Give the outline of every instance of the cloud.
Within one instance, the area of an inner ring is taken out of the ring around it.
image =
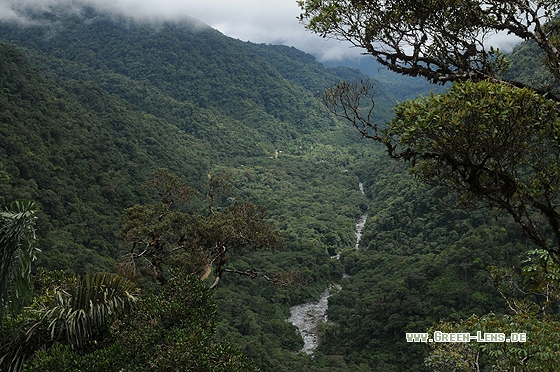
[[[9,20],[24,21],[24,19],[18,15],[20,14],[13,10],[10,4],[0,4],[0,21],[3,20]]]
[[[500,48],[501,52],[510,53],[514,47],[523,41],[523,40],[516,36],[507,34],[506,32],[500,32],[489,37],[486,44],[496,47]]]
[[[47,10],[55,6],[61,6],[76,10],[81,5],[88,5],[100,10],[124,15],[143,20],[183,20],[189,17],[195,18],[229,36],[237,39],[259,43],[282,44],[294,47],[317,56],[319,60],[330,59],[340,59],[344,57],[360,55],[357,51],[350,49],[349,44],[323,39],[306,30],[297,20],[300,10],[295,0],[133,0],[0,0],[0,20],[9,20],[21,22],[27,22],[22,12],[24,9]]]
[[[320,59],[336,59],[359,54],[356,50],[351,50],[348,43],[341,43],[331,40],[326,40],[306,30],[298,19],[300,9],[295,0],[189,0],[100,0],[111,4],[117,1],[121,12],[139,18],[147,18],[154,17],[170,19],[186,15],[200,20],[228,36],[245,41],[259,43],[282,44],[295,47],[316,56]]]

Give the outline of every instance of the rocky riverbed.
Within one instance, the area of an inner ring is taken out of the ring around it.
[[[327,322],[328,297],[330,296],[330,293],[333,288],[340,289],[340,285],[334,285],[322,293],[317,301],[297,305],[290,308],[291,315],[288,319],[288,321],[296,326],[304,341],[304,345],[301,351],[311,355],[318,345],[318,338],[317,325],[321,322]]]

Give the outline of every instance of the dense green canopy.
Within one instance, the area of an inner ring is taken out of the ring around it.
[[[34,12],[24,15],[39,20],[25,26],[1,21],[0,27],[0,50],[0,127],[0,197],[3,205],[22,197],[36,200],[40,255],[36,265],[51,269],[64,269],[68,274],[115,270],[115,258],[127,254],[162,254],[163,284],[146,280],[132,317],[120,318],[82,347],[66,343],[63,336],[53,348],[39,352],[31,367],[37,370],[96,370],[153,366],[162,369],[224,367],[252,370],[255,365],[263,371],[427,371],[424,361],[430,349],[423,344],[407,344],[404,332],[422,332],[439,321],[460,323],[474,314],[480,319],[493,311],[501,317],[511,311],[485,267],[521,267],[524,253],[536,246],[504,214],[449,209],[447,203],[457,196],[444,187],[415,183],[405,164],[389,160],[380,147],[367,145],[351,127],[321,111],[316,103],[317,92],[341,79],[359,80],[366,77],[349,68],[326,69],[312,57],[294,48],[246,43],[228,38],[209,28],[193,28],[181,22],[149,24],[84,8],[70,14],[58,11]],[[527,98],[527,105],[542,113],[553,112],[555,105],[537,95],[488,83],[456,85],[447,96],[425,98],[405,104],[388,142],[397,154],[423,150],[447,151],[445,146],[432,144],[438,134],[435,113],[458,119],[456,129],[484,145],[502,141],[524,147],[520,139],[468,131],[481,113],[461,105],[461,93],[478,106],[476,97]],[[315,299],[331,283],[342,283],[342,289],[329,297],[329,322],[319,326],[321,343],[313,358],[297,353],[303,342],[287,319],[290,306]],[[384,82],[373,80],[375,107],[363,99],[357,113],[373,109],[370,124],[390,122],[392,105],[431,89],[418,78],[412,90],[386,73]],[[532,43],[519,46],[511,56],[514,77],[531,76],[538,84]],[[185,181],[189,188],[147,189],[142,187],[154,170],[165,167]],[[538,298],[556,271],[535,261],[530,276]],[[284,250],[260,249],[270,243],[251,233],[258,227],[269,226],[284,236]],[[440,100],[454,103],[455,110],[425,110],[424,126],[415,125],[419,107]],[[34,278],[38,297],[67,287],[57,281],[42,282],[42,273]],[[355,221],[367,212],[368,217],[358,251],[355,247]],[[414,126],[424,134],[421,141],[398,142]],[[504,117],[529,118],[521,105],[515,104]],[[495,73],[505,66],[499,54],[486,55]],[[482,125],[504,134],[509,128],[500,120]],[[2,331],[25,335],[15,318]],[[223,269],[226,273],[211,294],[212,275]],[[275,286],[256,272],[280,279],[291,286]],[[414,11],[430,2],[400,2]],[[430,162],[417,154],[417,174]],[[484,174],[481,185],[490,188],[495,179]],[[499,119],[505,106],[485,113]],[[173,272],[178,265],[195,278]],[[547,132],[532,120],[533,133]],[[228,187],[220,190],[223,174],[229,177]],[[550,262],[546,252],[540,251],[534,257]],[[524,170],[517,173],[523,183],[529,179]],[[516,154],[504,150],[503,155],[517,161]],[[208,272],[210,280],[201,284],[199,277]],[[215,270],[201,272],[213,261]],[[224,245],[234,254],[221,255]],[[151,245],[159,236],[164,245]],[[519,272],[508,275],[514,284]],[[182,249],[185,242],[194,252]],[[539,228],[548,222],[539,218]],[[536,147],[534,138],[526,146]],[[461,147],[460,140],[448,144]],[[458,17],[450,7],[447,14]]]

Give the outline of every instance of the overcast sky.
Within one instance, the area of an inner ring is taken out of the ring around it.
[[[69,6],[73,2],[78,2],[94,5],[98,8],[111,10],[128,15],[141,18],[148,17],[172,19],[186,15],[197,19],[233,38],[260,43],[282,44],[292,46],[314,55],[321,61],[336,60],[346,57],[356,57],[360,55],[361,50],[353,47],[348,43],[339,42],[334,40],[325,40],[306,30],[299,22],[297,18],[300,13],[296,0],[0,0],[0,19],[12,18],[17,17],[17,13],[13,11],[13,6],[30,6],[35,8],[48,6],[61,3]]]

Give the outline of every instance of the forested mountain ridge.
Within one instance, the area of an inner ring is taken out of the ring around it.
[[[213,165],[245,165],[247,158],[269,158],[280,152],[285,155],[290,153],[301,154],[309,150],[318,137],[328,136],[331,130],[336,132],[325,142],[346,141],[351,132],[343,127],[338,127],[319,110],[313,94],[319,89],[335,81],[336,77],[304,53],[284,47],[270,47],[244,43],[226,37],[206,26],[191,27],[190,23],[157,25],[136,23],[129,19],[110,17],[84,10],[82,15],[68,14],[59,16],[54,13],[40,16],[51,21],[39,27],[2,23],[3,38],[26,48],[27,53],[46,75],[57,80],[72,98],[78,101],[91,116],[99,116],[116,131],[127,127],[118,120],[130,120],[137,123],[147,119],[159,121],[162,134],[168,136],[178,131],[165,129],[170,123],[183,131],[171,139],[154,142],[158,136],[143,128],[131,131],[140,135],[145,132],[151,146],[139,145],[142,151],[152,148],[152,153],[159,158],[161,151],[170,153],[157,162],[157,166],[170,168],[188,179],[200,191],[204,182],[202,173],[207,173]],[[143,169],[133,177],[138,184],[156,165],[135,156],[130,162]],[[291,79],[285,79],[269,60],[286,67],[289,60],[294,67],[309,64],[305,73],[303,68],[294,69]],[[134,154],[136,147],[132,138],[119,145]],[[102,245],[114,244],[115,239],[110,237],[116,229],[114,224]],[[126,200],[116,208],[123,208],[139,200]],[[7,126],[6,137],[17,138],[10,133],[16,126]],[[190,169],[184,162],[196,162],[196,172]],[[16,62],[23,69],[32,70],[25,62]],[[109,139],[118,138],[118,134],[111,132],[105,136]],[[36,193],[22,193],[18,196],[38,197]],[[300,84],[296,81],[307,76],[309,81]],[[67,109],[61,104],[54,109],[63,112]],[[42,190],[52,190],[51,186],[39,185]],[[18,195],[6,195],[7,203]],[[92,147],[101,139],[87,141]],[[84,158],[95,158],[85,153],[97,150],[84,151]],[[14,106],[24,107],[27,103],[17,102]],[[34,143],[21,137],[20,143]],[[23,174],[33,180],[39,176]],[[24,168],[26,160],[17,163]],[[143,120],[129,118],[140,115]],[[54,117],[64,115],[55,111]],[[19,125],[30,125],[26,120]],[[152,115],[146,117],[141,110]],[[305,83],[313,92],[303,87]]]
[[[28,62],[24,54],[2,43],[1,47],[2,101],[2,183],[2,199],[3,205],[20,197],[39,201],[44,214],[40,226],[41,248],[46,247],[45,256],[57,261],[46,265],[78,272],[111,268],[110,258],[117,255],[114,233],[118,228],[118,218],[123,206],[140,202],[143,192],[138,188],[130,187],[130,183],[145,178],[151,169],[164,165],[179,171],[184,171],[196,180],[202,177],[206,155],[200,142],[163,121],[139,111],[116,97],[110,95],[91,82],[68,81],[60,86],[42,77]],[[197,155],[191,157],[179,156],[182,152]]]
[[[221,151],[236,151],[243,146],[246,155],[272,154],[277,147],[291,143],[302,134],[327,130],[335,124],[324,116],[311,114],[316,105],[313,95],[340,78],[295,48],[250,44],[229,38],[208,27],[193,27],[188,23],[165,23],[158,25],[136,22],[123,18],[99,15],[91,10],[85,10],[82,14],[44,15],[39,17],[50,18],[46,25],[21,27],[11,24],[4,24],[0,32],[3,39],[25,47],[48,76],[61,80],[72,79],[93,80],[110,93],[115,93],[149,113],[170,120],[182,129],[201,138],[211,138],[213,148],[219,140],[224,142]],[[234,144],[227,142],[231,135],[227,128],[234,125],[254,139],[237,138]]]

